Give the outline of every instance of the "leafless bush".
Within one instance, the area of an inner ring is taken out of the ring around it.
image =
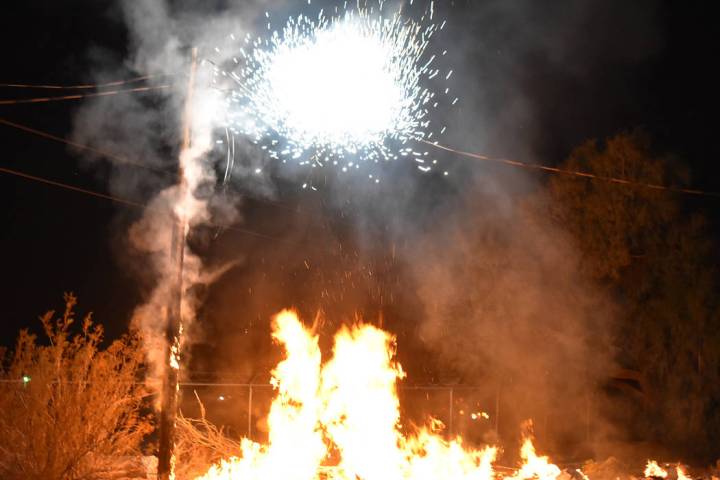
[[[65,294],[65,313],[57,320],[51,310],[41,318],[48,345],[38,344],[36,336],[22,330],[14,348],[0,370],[0,478],[12,480],[79,479],[91,480],[115,477],[113,471],[129,458],[139,455],[142,441],[152,428],[149,418],[141,413],[146,390],[137,377],[144,358],[137,334],[131,333],[102,349],[103,328],[92,323],[90,314],[84,317],[80,333],[72,334],[76,296]]]
[[[188,418],[179,413],[176,424],[175,463],[175,472],[177,480],[191,480],[205,473],[211,465],[224,458],[241,455],[240,443],[229,438],[221,428],[214,425],[206,419],[204,406],[198,398],[201,414],[199,419]]]

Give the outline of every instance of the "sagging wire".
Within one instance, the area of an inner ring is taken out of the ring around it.
[[[42,97],[19,99],[10,99],[0,100],[0,105],[30,104],[35,103],[43,103],[72,100],[78,100],[86,98],[115,95],[123,93],[141,92],[165,89],[169,88],[173,85],[168,84],[156,86],[140,87],[128,89],[105,91],[92,93],[71,95],[48,97]]]
[[[0,124],[15,128],[28,133],[51,140],[71,146],[78,149],[88,151],[117,162],[119,164],[127,164],[153,171],[165,175],[171,175],[171,172],[161,168],[155,167],[139,162],[87,145],[83,144],[39,130],[30,127],[25,125],[10,121],[4,118],[0,117]]]
[[[706,191],[702,190],[639,182],[631,180],[614,177],[608,177],[591,173],[566,169],[538,164],[534,164],[520,161],[495,157],[459,150],[434,142],[422,139],[418,139],[418,141],[434,147],[457,155],[484,161],[499,163],[511,166],[528,169],[539,170],[550,173],[565,175],[623,185],[665,191],[669,192],[720,198],[720,192]]]
[[[120,197],[99,192],[33,175],[16,170],[0,166],[0,173],[7,174],[44,184],[102,199],[108,200],[113,202],[146,210],[158,210],[158,207],[138,202]],[[281,238],[275,237],[251,230],[226,225],[214,224],[207,224],[211,227],[221,227],[225,229],[238,232],[243,234],[270,240],[283,241]]]
[[[170,176],[175,175],[175,173],[163,168],[150,166],[134,160],[114,154],[92,146],[80,143],[43,131],[21,124],[0,117],[0,125],[4,125],[13,128],[44,138],[71,146],[75,148],[91,152],[118,163],[119,164],[131,165],[150,170],[163,175]],[[318,217],[315,214],[296,208],[291,207],[280,202],[267,198],[250,196],[246,195],[250,199],[278,208],[309,217]],[[233,143],[232,150],[232,157],[234,166],[235,147]],[[228,182],[232,174],[232,166],[229,171]]]
[[[134,83],[160,77],[174,76],[177,74],[170,73],[165,74],[160,74],[146,75],[123,80],[102,83],[94,84],[62,85],[34,84],[8,83],[0,83],[0,88],[16,88],[39,89],[68,90],[102,88],[127,84]]]

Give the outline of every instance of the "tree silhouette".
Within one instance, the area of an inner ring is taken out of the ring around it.
[[[716,273],[711,242],[708,238],[704,219],[700,215],[687,216],[677,195],[651,188],[558,176],[550,180],[549,191],[553,200],[551,210],[553,219],[572,233],[581,255],[582,270],[608,291],[619,304],[621,313],[615,339],[620,367],[637,370],[645,388],[646,403],[638,410],[641,414],[635,425],[636,433],[692,455],[713,455],[720,428],[720,341]],[[687,178],[670,157],[658,157],[652,153],[648,139],[641,132],[618,134],[604,142],[590,141],[575,149],[562,167],[609,177],[618,177],[640,183],[682,185]]]

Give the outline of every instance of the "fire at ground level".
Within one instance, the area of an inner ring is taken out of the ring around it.
[[[202,456],[207,465],[197,465],[197,459],[180,451],[176,460],[177,477],[199,480],[227,480],[238,479],[357,480],[431,479],[486,480],[500,478],[507,480],[593,480],[643,478],[687,480],[691,478],[716,478],[716,469],[690,470],[678,462],[666,463],[649,460],[643,465],[630,465],[613,457],[600,461],[585,460],[571,463],[554,463],[549,456],[537,451],[534,441],[532,422],[528,421],[519,430],[519,459],[514,466],[502,465],[498,460],[504,449],[496,437],[468,438],[454,431],[469,429],[443,423],[440,419],[428,416],[420,423],[414,423],[402,417],[398,382],[407,376],[395,358],[395,337],[374,326],[361,324],[342,328],[335,336],[331,359],[322,361],[318,337],[312,329],[305,327],[294,312],[284,310],[274,318],[272,338],[284,348],[284,357],[272,371],[272,402],[261,429],[266,431],[261,441],[252,439],[252,408],[248,409],[248,434],[239,441],[210,439],[206,423],[184,423],[194,429],[201,448],[209,446],[215,449],[214,454]],[[449,418],[461,418],[465,421],[491,424],[492,416],[486,411],[468,405]],[[217,402],[225,402],[232,398],[220,395]],[[449,405],[452,413],[453,400],[451,395]],[[189,460],[194,466],[182,464]],[[252,388],[248,400],[252,401]]]

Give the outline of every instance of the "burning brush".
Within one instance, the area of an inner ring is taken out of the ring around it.
[[[406,376],[400,364],[395,361],[395,337],[371,325],[344,326],[335,336],[332,358],[322,361],[317,335],[302,324],[294,312],[285,310],[274,318],[272,338],[285,349],[285,358],[273,369],[271,382],[276,391],[267,420],[269,434],[267,443],[260,443],[244,438],[231,449],[238,454],[221,460],[195,480],[358,480],[492,480],[496,479],[511,480],[599,480],[607,477],[597,468],[563,470],[547,457],[538,454],[533,443],[532,424],[527,422],[520,454],[522,462],[516,470],[492,465],[500,449],[494,446],[478,448],[467,445],[459,435],[445,439],[441,422],[433,418],[424,426],[404,434],[400,425],[400,408],[396,382]],[[667,479],[669,473],[653,461],[649,461],[644,473],[646,478]],[[684,470],[676,466],[677,480],[690,480]]]

